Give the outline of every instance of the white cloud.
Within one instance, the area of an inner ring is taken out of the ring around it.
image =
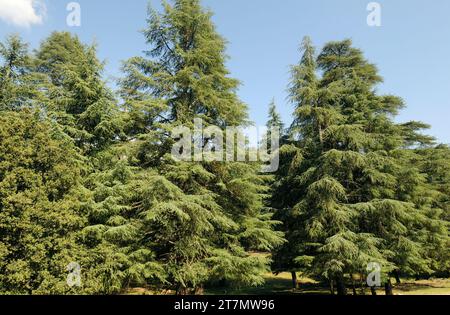
[[[0,19],[8,23],[18,26],[25,27],[29,27],[35,24],[42,24],[45,15],[46,9],[45,5],[43,0],[0,0]]]

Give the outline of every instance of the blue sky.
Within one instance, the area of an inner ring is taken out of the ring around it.
[[[215,12],[213,19],[219,31],[228,41],[229,68],[233,77],[238,78],[242,83],[239,93],[241,99],[249,105],[251,119],[259,125],[265,124],[268,104],[274,97],[286,124],[291,121],[292,106],[286,99],[286,88],[289,78],[289,65],[297,63],[300,57],[298,47],[303,36],[309,35],[318,47],[331,40],[353,39],[355,46],[361,48],[369,60],[377,65],[385,81],[378,89],[380,93],[391,93],[403,97],[408,106],[396,120],[400,121],[421,120],[433,125],[429,132],[441,142],[450,144],[450,0],[377,0],[381,7],[381,27],[369,27],[366,21],[368,0],[203,0],[203,4]],[[147,0],[78,0],[81,7],[81,27],[67,27],[66,22],[66,5],[71,1],[59,0],[38,0],[44,2],[46,9],[45,17],[40,21],[33,14],[20,8],[20,19],[29,18],[29,26],[21,20],[11,21],[15,10],[5,12],[8,5],[33,2],[33,0],[0,0],[0,41],[9,33],[18,33],[35,48],[52,30],[67,30],[77,34],[85,41],[98,43],[99,56],[107,62],[105,76],[112,83],[120,74],[121,61],[139,54],[146,48],[143,36],[139,32],[145,25]],[[160,8],[160,0],[150,0],[153,7]]]

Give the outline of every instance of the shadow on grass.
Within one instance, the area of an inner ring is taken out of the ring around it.
[[[286,273],[276,275],[270,274],[266,275],[266,281],[264,285],[259,287],[228,288],[205,288],[205,294],[210,295],[330,295],[329,287],[307,278],[300,278],[299,283],[299,288],[295,290],[292,287],[292,282],[290,274]],[[450,295],[450,279],[429,279],[431,280],[412,281],[406,280],[402,283],[394,286],[394,295]],[[384,289],[382,288],[377,290],[377,295],[384,295]],[[366,288],[365,295],[371,295],[370,290]],[[358,287],[357,293],[359,296],[362,292]],[[347,288],[350,296],[352,293],[351,288]]]
[[[205,288],[205,294],[210,295],[295,295],[299,294],[310,295],[323,295],[329,294],[328,288],[322,287],[317,283],[309,279],[299,279],[299,288],[295,290],[292,287],[292,281],[289,274],[284,273],[278,275],[268,274],[266,277],[266,281],[263,286],[255,287],[232,288],[228,287],[224,288]]]
[[[268,274],[265,277],[266,282],[261,286],[257,287],[206,287],[203,293],[206,295],[330,295],[329,287],[307,278],[299,278],[299,288],[295,290],[292,287],[292,282],[290,273],[282,273],[278,275]],[[450,295],[450,279],[440,279],[420,280],[418,281],[405,279],[401,284],[394,285],[394,295]],[[176,293],[172,290],[158,291],[150,288],[135,288],[124,291],[123,294],[134,295],[172,295]],[[377,295],[384,295],[384,289],[382,288],[377,290]],[[366,289],[365,294],[370,296],[370,290]],[[357,293],[359,296],[362,292],[358,289]],[[347,293],[352,294],[350,287]]]

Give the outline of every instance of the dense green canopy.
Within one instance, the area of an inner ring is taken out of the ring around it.
[[[354,275],[367,276],[369,263],[379,263],[383,281],[389,288],[391,276],[448,276],[450,271],[449,234],[450,207],[450,149],[424,134],[427,124],[415,121],[399,124],[393,119],[406,104],[397,96],[377,94],[376,87],[382,80],[377,70],[349,40],[327,43],[318,54],[309,37],[302,42],[300,62],[293,67],[289,91],[294,108],[292,125],[286,129],[273,101],[269,108],[268,128],[275,127],[281,131],[281,149],[270,148],[271,153],[280,153],[280,167],[273,175],[262,174],[260,162],[232,161],[212,161],[205,155],[190,161],[181,161],[172,155],[172,150],[179,137],[175,131],[181,126],[194,130],[194,121],[201,119],[204,127],[217,126],[226,132],[227,127],[251,125],[246,105],[238,98],[239,81],[231,78],[226,66],[226,44],[211,21],[211,13],[201,7],[199,0],[175,0],[171,4],[164,2],[162,13],[149,9],[147,28],[143,31],[148,48],[144,54],[125,61],[116,92],[112,91],[103,78],[103,63],[98,59],[95,45],[83,44],[78,37],[67,32],[54,32],[32,53],[18,36],[10,36],[0,43],[0,294],[115,294],[134,287],[145,287],[155,292],[202,293],[204,286],[262,286],[267,272],[301,272],[317,280],[327,282],[342,295]],[[194,133],[192,148],[201,149],[212,147],[217,135]],[[74,264],[81,267],[79,284],[69,281]],[[233,146],[233,153],[243,149]]]

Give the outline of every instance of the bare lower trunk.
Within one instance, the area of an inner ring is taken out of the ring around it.
[[[388,295],[393,295],[392,284],[390,279],[388,279],[385,284],[385,294]]]
[[[324,141],[323,130],[321,125],[318,121],[317,125],[318,123],[318,130],[319,140],[322,147],[324,143]]]
[[[333,280],[330,280],[330,291],[331,295],[334,295],[335,293],[334,287],[334,283]]]
[[[360,276],[360,287],[361,295],[365,295],[365,285],[366,285],[364,281],[364,277],[361,273]]]
[[[371,294],[374,296],[378,295],[377,294],[376,290],[374,286],[372,286],[371,288],[370,286],[371,292]]]
[[[393,274],[396,280],[396,284],[401,284],[401,282],[400,275],[398,270],[394,270],[396,271],[393,271]]]
[[[336,278],[336,283],[337,291],[338,295],[347,295],[347,291],[345,285],[344,280],[342,276],[340,276]]]
[[[292,284],[294,289],[297,289],[298,287],[298,283],[297,276],[296,272],[291,272],[292,280]]]
[[[355,286],[355,281],[352,277],[352,287],[353,295],[356,296],[357,296],[356,285]]]
[[[179,287],[176,292],[176,295],[181,296],[188,295],[189,293],[189,289],[185,287]]]

